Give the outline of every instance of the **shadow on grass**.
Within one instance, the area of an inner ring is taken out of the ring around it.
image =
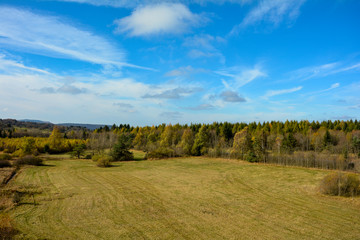
[[[57,166],[53,164],[49,164],[45,163],[41,165],[37,165],[40,167],[55,167]]]

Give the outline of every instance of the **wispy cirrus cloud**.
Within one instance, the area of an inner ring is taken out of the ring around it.
[[[12,7],[0,6],[0,43],[10,48],[22,51],[56,58],[73,59],[96,64],[105,65],[113,65],[119,67],[125,66],[143,68],[132,64],[126,63],[124,50],[123,50],[110,41],[89,31],[78,28],[62,19],[60,17],[36,14],[30,11]]]
[[[307,1],[305,0],[259,0],[257,6],[252,9],[245,17],[241,23],[232,29],[231,34],[237,33],[242,29],[246,28],[246,27],[260,23],[265,23],[270,24],[275,27],[279,25],[284,20],[292,21],[296,19],[300,13],[300,9],[302,5]]]
[[[3,54],[0,54],[0,70],[11,73],[27,71],[40,73],[43,74],[50,74],[48,71],[34,67],[26,66],[22,63],[8,58]]]
[[[360,70],[360,63],[356,62],[358,63],[345,64],[341,62],[331,62],[333,63],[328,63],[320,65],[312,66],[301,68],[290,73],[291,78],[296,79],[302,80],[303,81],[315,78],[319,78],[328,76],[345,72],[351,71],[355,71]]]
[[[264,94],[263,98],[267,99],[274,96],[285,94],[287,94],[299,91],[304,87],[300,86],[299,87],[295,87],[290,89],[272,90],[267,91],[265,95]]]
[[[191,48],[192,49],[188,52],[188,56],[192,58],[204,58],[202,57],[208,58],[215,57],[219,58],[221,63],[224,64],[226,60],[224,56],[215,46],[216,45],[223,44],[227,41],[223,38],[218,36],[214,36],[207,34],[199,34],[201,35],[197,35],[190,37],[186,38],[183,44],[183,46]]]
[[[192,27],[200,25],[207,21],[207,18],[201,15],[192,13],[187,6],[179,3],[161,3],[157,4],[140,6],[135,9],[130,16],[115,20],[114,22],[117,26],[115,33],[126,33],[130,36],[134,37],[155,35],[164,34],[181,34],[189,31]]]
[[[328,92],[332,90],[340,87],[340,83],[335,83],[333,84],[328,88],[321,90],[313,92],[310,92],[304,95],[309,95],[320,94]]]
[[[236,67],[215,71],[216,74],[230,78],[228,81],[222,80],[224,86],[228,89],[238,89],[243,86],[253,81],[258,78],[267,76],[265,72],[261,70],[262,69],[258,66],[254,66],[253,68],[248,69],[244,69]]]

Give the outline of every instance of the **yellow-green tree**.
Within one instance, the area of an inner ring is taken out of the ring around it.
[[[61,150],[61,145],[63,136],[62,135],[58,127],[56,126],[54,126],[53,130],[49,138],[49,146],[52,151],[57,152]]]

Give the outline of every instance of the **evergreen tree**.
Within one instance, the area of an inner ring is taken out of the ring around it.
[[[133,157],[133,153],[129,151],[131,147],[132,143],[132,139],[131,135],[121,134],[118,139],[117,143],[113,146],[111,153],[111,155],[113,159],[113,161],[122,161],[131,160],[135,157]]]

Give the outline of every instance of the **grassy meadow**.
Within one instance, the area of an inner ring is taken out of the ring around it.
[[[319,193],[317,189],[320,181],[329,172],[322,170],[254,164],[232,160],[203,158],[183,158],[147,161],[141,161],[141,152],[134,155],[138,161],[119,162],[108,168],[99,168],[90,160],[77,160],[61,157],[46,161],[46,166],[36,167],[26,167],[8,184],[7,188],[18,187],[24,188],[36,194],[23,196],[18,206],[9,212],[21,232],[17,239],[360,239],[360,199],[326,196]]]

